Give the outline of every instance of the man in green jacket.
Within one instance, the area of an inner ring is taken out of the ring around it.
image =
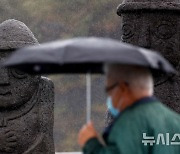
[[[99,136],[94,127],[93,123],[91,122],[83,126],[79,133],[78,142],[83,149],[84,154],[180,154],[180,116],[176,113],[171,110],[157,100],[153,95],[153,80],[150,71],[146,68],[135,66],[124,66],[116,64],[111,64],[106,67],[106,77],[107,75],[106,91],[108,96],[107,103],[108,108],[111,113],[115,118],[114,122],[104,131],[103,135],[104,143],[100,140]]]

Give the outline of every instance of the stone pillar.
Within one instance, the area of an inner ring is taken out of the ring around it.
[[[15,69],[0,68],[0,154],[54,154],[53,131],[53,124],[54,90],[53,83],[48,79],[40,76],[36,76],[30,75]],[[15,20],[8,20],[0,24],[0,63],[16,49],[23,47],[26,45],[33,45],[39,43],[27,26],[23,23],[19,21]]]
[[[117,11],[118,15],[122,17],[122,41],[143,47],[156,50],[158,51],[173,64],[178,71],[180,71],[180,11],[180,0],[124,0],[122,4],[120,4]],[[169,78],[162,75],[158,76],[160,77],[155,77],[155,95],[164,103],[177,112],[180,113],[180,79],[179,75],[173,76]]]

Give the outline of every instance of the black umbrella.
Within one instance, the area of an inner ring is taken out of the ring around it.
[[[158,53],[142,48],[118,41],[110,39],[90,37],[91,38],[77,38],[73,39],[56,41],[57,42],[46,43],[39,46],[34,46],[26,48],[21,49],[16,52],[10,56],[4,64],[4,66],[15,67],[20,69],[26,72],[38,74],[63,73],[85,73],[89,72],[94,73],[104,73],[102,67],[104,63],[116,63],[132,65],[137,65],[149,68],[153,70],[160,70],[167,73],[175,73],[174,68],[162,57]]]
[[[128,65],[136,65],[146,67],[152,70],[159,70],[166,73],[175,73],[174,68],[165,59],[155,52],[118,41],[110,39],[91,37],[93,38],[78,38],[48,43],[43,44],[39,46],[34,46],[21,49],[11,55],[4,64],[4,66],[18,68],[24,71],[29,73],[40,74],[63,73],[87,73],[87,122],[90,118],[91,98],[91,80],[90,73],[103,73],[103,65],[106,63],[116,63]]]

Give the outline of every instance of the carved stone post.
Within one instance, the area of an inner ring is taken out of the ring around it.
[[[117,11],[118,15],[122,17],[122,41],[147,48],[153,49],[158,51],[174,65],[179,72],[180,70],[179,66],[180,62],[180,0],[124,0],[122,4],[120,4]],[[155,77],[155,95],[176,112],[180,113],[180,77],[177,75],[170,78],[167,78],[163,76],[159,77]]]
[[[0,68],[0,154],[54,154],[53,131],[53,125],[54,117],[53,119],[54,99],[54,87],[52,82],[46,78],[39,76],[35,76],[27,74],[15,69]],[[29,45],[38,44],[37,40],[27,26],[21,22],[16,20],[8,20],[0,24],[0,62],[4,61],[4,59],[16,49]]]

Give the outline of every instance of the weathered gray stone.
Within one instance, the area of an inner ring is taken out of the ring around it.
[[[35,38],[33,34],[27,26],[23,23],[19,21],[12,19],[8,20],[7,20],[0,24],[0,49],[15,49],[23,47],[26,45],[33,45],[38,44],[38,42],[36,38]]]
[[[180,0],[124,0],[122,4],[118,8],[117,12],[122,18],[122,31],[123,33],[122,37],[122,41],[147,48],[153,49],[158,51],[166,58],[180,71],[179,64],[180,66],[180,17],[179,19],[180,11]],[[177,112],[180,113],[180,79],[179,75],[174,76],[169,79],[162,75],[155,78],[155,95],[162,100],[163,104],[164,103]]]
[[[53,131],[53,125],[54,89],[53,83],[48,79],[43,77],[30,75],[15,69],[0,68],[0,134],[0,154],[5,154],[9,153],[16,154],[54,154]],[[16,20],[8,20],[0,24],[0,61],[2,62],[14,49],[24,47],[25,45],[29,45],[38,44],[37,40],[27,26],[26,27],[23,23]]]

